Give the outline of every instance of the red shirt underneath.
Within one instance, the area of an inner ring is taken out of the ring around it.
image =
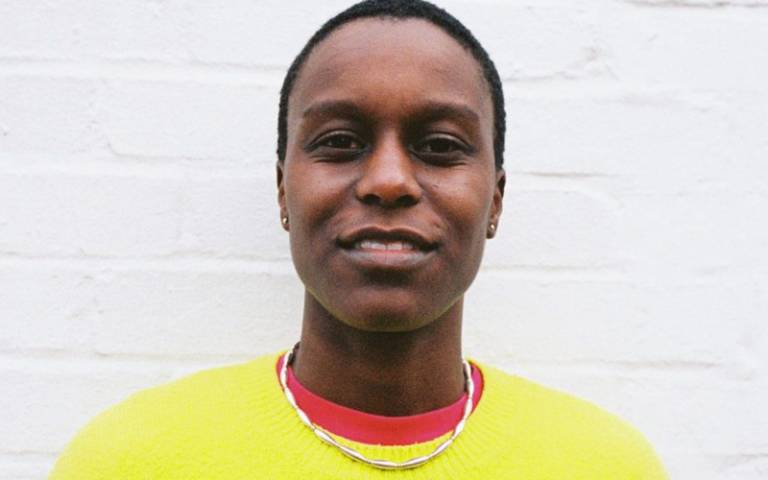
[[[287,373],[287,383],[298,405],[308,416],[312,422],[329,432],[347,439],[361,443],[385,445],[404,445],[429,441],[439,437],[453,430],[462,417],[467,397],[466,391],[459,400],[445,407],[420,414],[405,416],[385,416],[367,413],[340,405],[327,400],[308,390],[300,384],[289,367]],[[475,365],[471,365],[474,384],[473,410],[478,406],[483,390],[483,378],[481,372]],[[284,356],[279,357],[276,368],[279,377]]]

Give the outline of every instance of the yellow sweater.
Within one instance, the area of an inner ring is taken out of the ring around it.
[[[443,454],[418,469],[399,471],[380,471],[346,458],[335,449],[322,443],[298,418],[283,396],[275,371],[276,354],[242,364],[207,370],[156,388],[142,391],[96,417],[70,444],[53,469],[50,480],[273,479],[393,479],[654,480],[667,478],[651,447],[634,428],[590,403],[476,363],[484,377],[483,397],[459,437]],[[402,460],[430,452],[445,436],[429,442],[404,446],[377,446],[345,441],[369,457]]]

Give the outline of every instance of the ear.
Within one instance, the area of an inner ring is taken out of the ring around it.
[[[277,198],[279,207],[280,219],[281,224],[286,231],[288,228],[287,224],[283,222],[283,219],[288,217],[288,213],[286,205],[285,195],[284,178],[284,174],[283,170],[284,166],[282,162],[278,161],[276,165],[276,173],[277,187],[278,193]]]
[[[495,173],[495,186],[492,201],[491,209],[488,221],[487,239],[493,238],[498,230],[498,226],[503,205],[503,199],[506,181],[506,175],[503,168],[498,168]]]

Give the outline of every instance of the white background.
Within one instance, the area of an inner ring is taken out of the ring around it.
[[[504,80],[508,109],[507,192],[499,236],[490,242],[482,271],[467,297],[465,347],[472,357],[590,399],[634,423],[657,448],[673,479],[768,479],[768,335],[768,0],[480,0],[440,2],[466,23],[489,50]],[[59,1],[0,0],[0,449],[0,479],[43,479],[61,449],[90,417],[134,391],[204,368],[243,360],[291,346],[298,336],[302,289],[291,267],[285,234],[279,226],[274,174],[278,89],[287,65],[316,27],[348,2],[212,0]]]

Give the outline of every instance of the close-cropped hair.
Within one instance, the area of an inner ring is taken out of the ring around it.
[[[365,0],[354,5],[330,19],[316,31],[293,61],[284,79],[280,94],[278,121],[278,135],[277,154],[279,162],[283,162],[286,154],[287,138],[287,118],[290,96],[297,78],[302,67],[314,48],[318,44],[337,28],[351,21],[362,18],[423,19],[440,28],[468,50],[479,64],[484,78],[488,86],[493,106],[494,122],[494,156],[496,169],[503,167],[503,157],[506,125],[504,99],[501,81],[495,66],[486,51],[468,28],[450,14],[438,6],[423,0]]]

